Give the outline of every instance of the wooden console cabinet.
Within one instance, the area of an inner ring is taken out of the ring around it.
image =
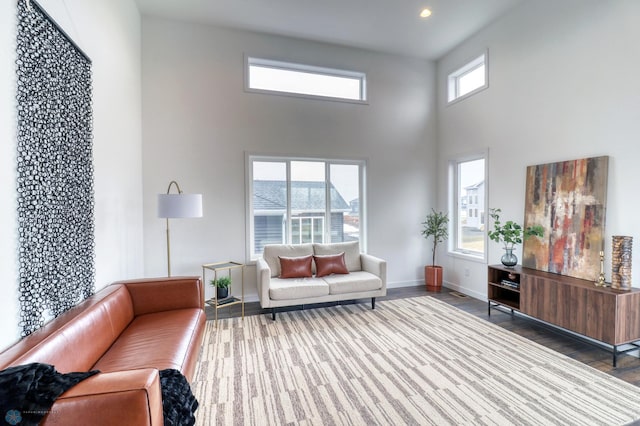
[[[501,305],[529,316],[605,343],[613,347],[613,365],[616,366],[616,355],[639,348],[634,343],[640,341],[640,290],[620,291],[609,288],[597,287],[590,281],[520,267],[508,268],[501,265],[490,265],[488,269],[488,305],[489,315],[492,306]],[[620,350],[619,346],[632,344],[631,349]]]

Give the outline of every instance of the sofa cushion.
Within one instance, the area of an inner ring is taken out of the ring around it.
[[[276,278],[272,278],[269,290],[269,298],[275,300],[285,300],[300,299],[314,297],[325,296],[329,294],[329,286],[322,278],[290,278],[284,279]]]
[[[271,245],[265,245],[263,253],[263,257],[271,271],[271,277],[278,277],[281,273],[279,256],[288,257],[300,257],[314,254],[312,244],[300,244],[296,245],[280,244],[275,244]]]
[[[316,277],[322,277],[327,275],[336,274],[346,274],[350,273],[345,264],[344,252],[336,255],[314,255],[313,258],[315,262],[316,268]]]
[[[280,278],[303,278],[312,276],[312,263],[313,257],[310,255],[307,256],[297,257],[291,257],[279,256],[280,264]]]
[[[363,292],[377,290],[382,288],[382,280],[375,275],[365,271],[356,271],[346,275],[331,275],[323,278],[328,284],[330,294],[342,294]]]
[[[313,244],[313,250],[315,255],[334,255],[343,252],[345,253],[345,264],[350,272],[362,270],[360,256],[359,241],[353,241],[351,242],[347,242],[324,244]]]
[[[88,371],[118,337],[134,318],[132,301],[129,293],[123,285],[114,285],[102,290],[53,320],[37,331],[21,340],[0,355],[0,370],[8,366],[37,362],[55,365],[56,369],[62,373],[77,371]]]
[[[186,349],[193,345],[195,340],[199,338],[199,329],[202,309],[192,308],[153,313],[137,316],[93,367],[103,372],[111,372],[143,368],[154,367],[159,370],[171,368],[182,371],[186,370],[185,366],[188,362],[189,351]]]

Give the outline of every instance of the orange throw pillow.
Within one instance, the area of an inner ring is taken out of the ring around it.
[[[349,272],[347,268],[345,263],[344,252],[334,255],[315,255],[313,256],[316,266],[316,276],[320,277],[332,274],[348,274]]]
[[[281,272],[280,274],[280,278],[299,278],[312,277],[312,254],[307,256],[297,257],[287,257],[279,256]]]

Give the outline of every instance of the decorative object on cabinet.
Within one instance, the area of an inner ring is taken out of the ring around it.
[[[631,276],[632,252],[632,243],[633,237],[629,236],[612,236],[612,278],[611,287],[615,289],[629,291],[632,285]]]
[[[517,263],[518,259],[513,252],[516,244],[520,244],[530,236],[536,236],[541,237],[545,234],[542,226],[538,225],[529,226],[523,229],[521,225],[511,220],[507,221],[503,224],[500,220],[501,209],[497,208],[490,208],[490,215],[494,222],[494,226],[493,231],[488,231],[488,237],[495,242],[504,244],[505,253],[501,258],[502,264],[506,267],[514,267]]]
[[[608,167],[608,156],[603,156],[531,166],[528,166],[526,174],[525,227],[532,224],[541,224],[544,228],[545,241],[532,239],[524,243],[522,264],[526,267],[590,280],[594,280],[599,274],[599,253],[603,248]]]
[[[177,182],[172,180],[168,186],[166,194],[158,194],[157,199],[157,217],[166,219],[166,233],[167,255],[167,276],[171,277],[170,242],[170,237],[169,218],[197,218],[202,217],[202,194],[184,194],[180,188]],[[169,194],[173,185],[177,188],[178,194]]]
[[[509,308],[512,314],[516,311],[569,331],[603,342],[612,350],[614,367],[616,366],[617,355],[640,349],[640,289],[633,289],[623,292],[614,289],[593,286],[593,280],[585,280],[517,266],[513,270],[500,265],[490,265],[488,269],[488,280],[487,295],[489,316],[493,307],[500,305]]]
[[[219,297],[218,288],[217,286],[213,298],[206,300],[206,303],[214,308],[215,312],[215,323],[217,327],[218,315],[218,309],[241,304],[241,315],[244,320],[244,264],[238,262],[228,261],[222,262],[210,263],[202,265],[202,271],[203,283],[206,279],[206,271],[212,271],[215,277],[210,281],[213,285],[214,282],[219,284],[223,278],[228,278],[227,297],[223,298]],[[241,293],[240,297],[229,294],[231,289],[232,279],[231,281],[232,271],[240,268],[241,272],[241,276],[240,285]],[[227,276],[218,277],[220,272],[227,270]]]
[[[604,251],[600,251],[600,273],[598,277],[598,280],[594,283],[596,286],[605,287],[607,286],[604,270]]]
[[[2,126],[16,126],[15,171],[16,175],[15,196],[2,202],[6,206],[10,206],[15,198],[17,208],[15,221],[18,259],[17,263],[19,294],[19,325],[22,337],[27,336],[43,326],[46,318],[58,317],[95,292],[95,255],[94,180],[92,120],[92,62],[36,1],[13,1],[17,8],[15,39],[16,58],[12,63],[15,67],[15,119],[4,120]],[[9,59],[8,46],[1,57]]]
[[[433,238],[432,255],[432,265],[425,267],[425,282],[427,290],[432,291],[440,291],[442,287],[443,273],[443,268],[435,264],[436,256],[436,251],[438,243],[445,241],[448,237],[448,226],[449,219],[447,213],[437,212],[432,208],[431,212],[426,217],[424,222],[422,222],[423,228],[421,233],[425,239]]]

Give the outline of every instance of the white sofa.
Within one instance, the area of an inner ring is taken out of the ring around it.
[[[359,243],[355,241],[342,243],[324,244],[301,244],[295,245],[279,244],[265,245],[263,257],[258,260],[256,265],[258,294],[262,308],[266,309],[271,308],[273,321],[276,317],[276,308],[281,307],[366,298],[371,297],[372,309],[375,309],[375,297],[386,296],[386,261],[364,253],[360,253]],[[321,277],[315,276],[315,264],[313,269],[314,275],[309,278],[280,278],[280,256],[294,258],[311,255],[335,255],[343,252],[348,274],[333,274]]]

